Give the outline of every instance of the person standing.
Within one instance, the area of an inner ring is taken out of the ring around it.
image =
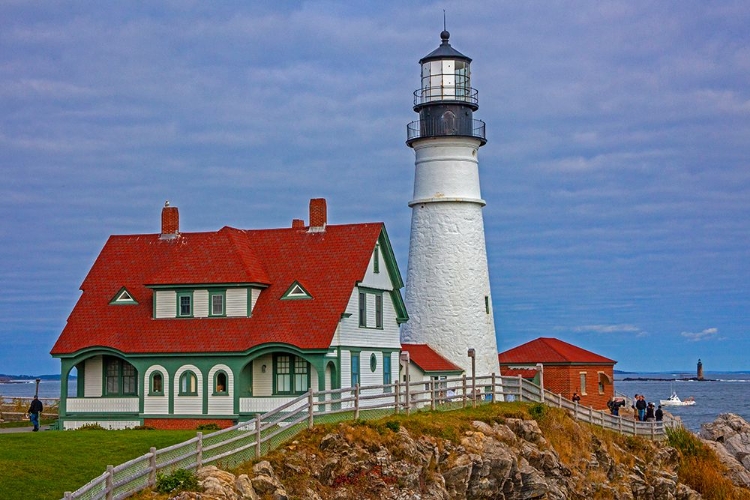
[[[640,395],[636,401],[635,406],[638,412],[638,421],[645,421],[647,405],[644,395]]]
[[[43,410],[43,405],[39,399],[37,395],[35,395],[32,401],[28,410],[28,413],[30,420],[34,426],[33,431],[35,432],[39,430],[39,417]]]
[[[577,392],[574,392],[572,398],[573,403],[577,403],[576,404],[580,403],[580,399],[581,399]]]
[[[663,411],[661,405],[659,405],[655,412],[655,417],[656,421],[662,421],[663,419]]]

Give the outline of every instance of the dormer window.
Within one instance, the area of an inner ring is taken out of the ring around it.
[[[281,298],[282,300],[297,299],[309,299],[313,297],[296,281],[287,289],[287,290]]]
[[[181,292],[177,294],[177,313],[178,317],[193,317],[193,297],[192,292]]]
[[[210,316],[225,316],[225,292],[221,291],[219,292],[210,292],[209,296],[209,300]]]
[[[130,293],[125,287],[124,287],[119,290],[115,296],[110,302],[110,304],[115,304],[120,305],[124,304],[128,305],[133,304],[137,304],[137,302]]]

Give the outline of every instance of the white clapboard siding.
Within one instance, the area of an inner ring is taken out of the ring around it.
[[[256,398],[240,398],[240,411],[244,413],[251,412],[267,412],[275,409],[282,405],[294,400],[300,396],[294,396],[292,397],[278,397]],[[302,398],[301,402],[286,409],[285,411],[293,411],[307,404],[307,400]]]
[[[101,397],[103,388],[103,356],[96,356],[85,360],[84,391],[84,397]]]
[[[158,290],[156,293],[156,299],[155,318],[172,318],[176,317],[176,291]]]
[[[396,320],[396,312],[389,294],[383,293],[383,329],[375,328],[375,308],[374,295],[368,294],[367,314],[368,318],[368,328],[359,328],[359,290],[355,287],[347,305],[346,312],[349,316],[344,316],[340,322],[339,333],[334,339],[331,345],[350,346],[356,346],[366,348],[400,349],[400,341],[399,326]]]
[[[393,288],[382,252],[378,246],[379,258],[379,273],[374,273],[374,252],[371,256],[365,276],[361,283],[361,285],[365,287],[386,290],[392,290]]]
[[[201,371],[193,365],[184,365],[178,369],[173,380],[174,406],[174,413],[177,415],[188,415],[203,414],[203,375]],[[193,396],[183,396],[179,395],[179,386],[180,376],[187,370],[191,371],[196,375],[197,381],[197,395]]]
[[[229,317],[243,317],[248,316],[247,305],[248,290],[244,288],[229,288],[226,293],[226,315]]]
[[[206,290],[195,290],[193,293],[193,317],[208,317],[209,313],[209,292]]]
[[[257,303],[259,297],[262,291],[261,289],[253,288],[252,291],[251,313]]]
[[[148,368],[145,373],[143,381],[144,405],[144,414],[169,414],[170,381],[167,370],[162,365],[155,365]],[[149,395],[150,389],[150,380],[151,374],[156,371],[161,372],[163,379],[163,395],[159,395],[153,396]]]
[[[261,397],[272,396],[273,392],[273,360],[272,355],[268,354],[263,356],[262,356],[253,361],[253,386],[252,395],[255,397]],[[263,373],[262,368],[265,364],[267,370]]]
[[[232,371],[227,365],[219,364],[211,368],[208,377],[209,386],[208,399],[208,415],[229,415],[234,414],[233,404],[234,398],[234,377]],[[219,371],[224,371],[227,376],[227,395],[213,395],[215,373]]]
[[[98,413],[116,413],[120,412],[137,413],[139,410],[139,398],[134,397],[128,398],[71,398],[67,399],[66,410],[69,413],[95,412]]]

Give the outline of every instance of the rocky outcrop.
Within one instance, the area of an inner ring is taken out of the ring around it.
[[[730,476],[735,483],[750,488],[750,425],[738,415],[730,413],[725,413],[719,415],[713,423],[703,423],[699,435],[715,452],[724,465],[728,468]]]
[[[251,473],[235,476],[214,467],[204,467],[198,473],[202,492],[182,493],[178,499],[226,500],[270,498],[277,500],[296,497],[307,500],[348,499],[410,500],[495,499],[516,500],[609,498],[623,500],[698,500],[700,495],[678,481],[676,472],[678,453],[672,448],[655,446],[647,461],[633,458],[629,452],[611,443],[605,444],[594,436],[586,443],[585,458],[573,467],[564,464],[556,450],[549,445],[536,421],[506,417],[502,423],[473,422],[471,430],[463,433],[457,441],[428,436],[412,436],[403,426],[395,432],[387,431],[383,441],[355,435],[358,430],[347,424],[340,424],[336,431],[324,435],[314,449],[294,442],[278,451],[272,459],[254,464]],[[628,458],[630,465],[615,459],[613,455]]]

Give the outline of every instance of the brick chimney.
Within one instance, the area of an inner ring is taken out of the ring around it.
[[[179,216],[178,207],[170,207],[169,201],[166,201],[162,210],[161,221],[162,223],[160,239],[173,239],[178,237],[179,233]]]
[[[292,222],[292,228],[299,229],[304,228],[305,226],[304,221],[301,219],[293,219]]]
[[[309,210],[310,213],[309,232],[320,232],[325,231],[325,227],[327,223],[327,210],[326,201],[324,198],[310,199]]]

